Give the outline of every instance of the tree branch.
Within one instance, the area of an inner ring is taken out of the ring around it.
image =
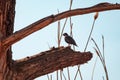
[[[15,67],[18,75],[19,76],[23,74],[23,75],[25,79],[26,80],[32,80],[37,77],[40,76],[50,73],[57,70],[62,69],[69,66],[72,66],[85,63],[91,59],[92,57],[92,53],[88,52],[82,52],[84,53],[74,51],[69,47],[63,48],[65,47],[62,47],[58,48],[54,48],[50,50],[43,52],[31,57],[27,57],[27,58],[21,60],[17,60],[15,63]]]
[[[10,36],[2,40],[3,45],[6,47],[8,47],[18,41],[31,34],[34,32],[39,30],[56,21],[67,17],[78,15],[86,14],[94,12],[98,12],[110,10],[115,10],[120,9],[120,4],[115,3],[117,4],[105,3],[102,3],[98,4],[94,6],[86,8],[82,8],[66,11],[56,15],[52,15],[37,21],[34,23],[28,26],[27,27],[20,30],[16,32]]]

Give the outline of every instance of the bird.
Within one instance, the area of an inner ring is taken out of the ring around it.
[[[77,46],[77,45],[74,39],[66,33],[63,34],[63,35],[66,43],[71,44]]]

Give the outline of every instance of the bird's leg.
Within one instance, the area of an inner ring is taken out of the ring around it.
[[[68,47],[71,47],[71,44],[68,44]]]

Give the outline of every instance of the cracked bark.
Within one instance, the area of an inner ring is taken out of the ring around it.
[[[11,46],[15,43],[29,35],[41,29],[54,22],[58,20],[72,16],[86,14],[94,12],[99,12],[109,10],[115,10],[120,9],[120,4],[101,3],[91,7],[85,8],[76,9],[63,12],[59,14],[49,16],[40,20],[39,20],[32,24],[14,33],[13,34],[13,29],[15,10],[15,0],[0,0],[0,80],[31,80],[39,76],[41,76],[50,73],[59,69],[67,67],[85,63],[91,59],[92,58],[92,54],[89,52],[83,52],[85,53],[77,52],[72,50],[68,47],[64,48],[65,47],[58,48],[54,48],[51,50],[46,51],[33,56],[18,60],[13,61],[12,58]]]
[[[59,69],[62,69],[69,66],[74,66],[74,65],[86,63],[88,61],[92,58],[92,53],[88,52],[81,53],[81,52],[74,51],[69,47],[63,48],[65,47],[59,47],[61,48],[56,48],[43,52],[40,53],[31,57],[27,57],[21,60],[17,60],[15,63],[16,71],[18,72],[17,76],[19,77],[20,76],[24,77],[25,80],[31,80],[37,77],[50,73]]]

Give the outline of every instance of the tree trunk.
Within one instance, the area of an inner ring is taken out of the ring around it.
[[[0,0],[0,41],[5,38],[9,36],[13,33],[14,20],[15,10],[15,0]],[[1,41],[0,46],[0,80],[11,80],[12,75],[10,76],[7,75],[10,74],[8,75],[12,74],[11,72],[13,60],[12,62],[12,54],[11,47],[7,48],[5,47],[7,46],[3,46]]]

